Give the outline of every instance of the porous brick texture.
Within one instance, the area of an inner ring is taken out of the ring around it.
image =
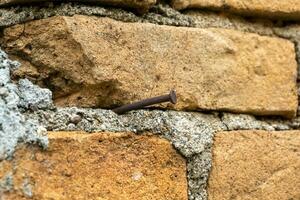
[[[300,1],[296,0],[172,0],[172,5],[175,9],[179,9],[179,10],[187,8],[208,8],[214,10],[223,10],[228,12],[232,12],[244,15],[264,17],[267,18],[295,19],[300,19]]]
[[[14,186],[11,191],[3,194],[1,199],[9,200],[20,199],[31,199],[40,200],[57,199],[73,199],[130,200],[135,199],[148,200],[152,199],[187,200],[186,161],[173,148],[169,142],[156,136],[150,135],[139,136],[131,133],[96,133],[90,134],[79,132],[54,132],[49,133],[50,145],[48,150],[44,151],[36,147],[22,147],[15,154],[13,161],[4,161],[0,163],[0,177],[4,177],[5,173],[13,175],[13,182]]]
[[[241,199],[242,200],[299,200],[300,198],[300,131],[266,132],[268,131],[233,131],[231,132],[220,132],[216,134],[214,142],[213,153],[213,163],[208,185],[209,200]]]
[[[295,117],[298,103],[296,87],[297,65],[295,57],[294,46],[290,41],[283,39],[263,36],[231,30],[212,28],[206,29],[162,26],[145,23],[125,23],[106,18],[76,15],[72,17],[55,17],[30,22],[23,25],[17,25],[4,30],[3,45],[6,51],[12,55],[23,64],[17,75],[28,77],[36,82],[53,90],[55,103],[60,106],[74,106],[111,108],[145,98],[167,93],[171,89],[176,89],[178,96],[178,102],[175,106],[168,104],[161,106],[178,110],[214,110],[261,115],[279,115],[287,117]]]

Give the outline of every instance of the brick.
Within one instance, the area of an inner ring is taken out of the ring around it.
[[[11,170],[13,171],[14,189],[9,192],[2,194],[5,200],[20,199],[32,199],[36,200],[53,199],[113,199],[118,200],[141,199],[141,200],[158,199],[187,200],[187,190],[186,163],[184,158],[178,154],[169,142],[156,136],[148,135],[139,136],[129,133],[96,133],[92,134],[77,132],[49,132],[50,146],[48,150],[44,151],[36,147],[23,147],[18,150],[12,162],[14,166]],[[0,163],[2,169],[9,169],[9,161]],[[1,176],[5,173],[0,169]]]
[[[300,19],[300,2],[297,0],[283,0],[285,1],[279,0],[250,0],[252,1],[246,0],[172,0],[171,4],[173,8],[180,10],[187,8],[207,8],[215,10],[223,10],[227,12],[231,12],[248,16],[254,16],[271,18],[292,19]]]
[[[151,6],[152,7],[156,2],[156,0],[138,0],[140,1],[132,0],[67,0],[70,2],[77,2],[90,3],[103,5],[116,6],[128,8],[133,8],[137,10],[138,12],[143,13],[147,12]],[[60,2],[65,2],[67,1],[57,0],[9,0],[0,0],[0,7],[15,5],[26,5],[39,4],[46,3],[55,2],[62,1]]]
[[[129,23],[119,22],[111,19],[77,15],[73,17],[56,17],[29,22],[24,25],[18,25],[4,29],[3,48],[24,65],[16,75],[28,77],[42,86],[47,86],[53,90],[56,106],[73,106],[111,108],[152,96],[165,94],[172,88],[176,89],[178,96],[178,103],[174,105],[166,104],[158,107],[180,110],[217,110],[260,115],[281,115],[287,117],[295,116],[298,102],[296,88],[297,64],[295,58],[294,45],[287,40],[230,30],[214,28],[207,29],[163,26],[145,23]]]
[[[300,1],[288,0],[281,1],[279,0],[251,0],[253,1],[245,0],[186,0],[172,0],[171,4],[174,9],[180,10],[188,8],[206,8],[214,10],[223,10],[227,12],[230,12],[247,16],[252,16],[268,18],[283,19],[287,19],[300,20]]]
[[[241,199],[246,200],[283,200],[300,199],[300,131],[286,131],[278,132],[256,131],[234,131],[232,132],[221,132],[216,134],[213,149],[213,156],[212,169],[209,180],[208,187],[209,200]]]

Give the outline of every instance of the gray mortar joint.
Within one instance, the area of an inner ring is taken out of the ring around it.
[[[22,112],[31,109],[46,109],[53,106],[52,101],[52,93],[47,89],[43,89],[33,84],[28,79],[22,79],[17,83],[12,82],[10,75],[11,72],[19,67],[19,63],[9,60],[6,54],[0,49],[0,126],[0,160],[5,159],[12,156],[17,143],[21,142],[38,144],[45,148],[48,146],[48,139],[46,135],[46,130],[44,127],[40,126],[38,122],[24,116]]]

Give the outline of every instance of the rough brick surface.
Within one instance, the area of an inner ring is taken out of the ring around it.
[[[35,21],[5,29],[4,34],[3,45],[8,52],[23,63],[23,68],[19,71],[19,75],[29,77],[40,84],[51,88],[54,92],[56,104],[60,106],[76,106],[109,108],[152,96],[166,94],[171,88],[176,89],[179,98],[176,106],[167,105],[168,108],[180,110],[218,110],[261,115],[280,115],[290,117],[295,115],[297,107],[296,78],[297,74],[294,47],[292,43],[283,39],[267,37],[230,30],[220,29],[204,29],[162,26],[144,23],[130,23],[118,22],[111,19],[83,16],[56,17]]]
[[[90,3],[103,5],[118,6],[130,8],[134,8],[138,11],[142,13],[146,12],[152,6],[156,3],[156,0],[67,0],[67,1],[72,2],[77,2]],[[66,1],[60,0],[0,0],[0,7],[14,5],[32,5],[33,3],[38,4],[61,1],[62,2],[66,2]]]
[[[221,132],[216,134],[213,149],[213,159],[212,170],[210,176],[208,190],[210,200],[240,199],[247,200],[292,200],[300,199],[300,131],[271,132],[261,131],[235,131],[231,132]]]
[[[6,161],[0,163],[0,176],[7,174],[11,171],[13,175],[14,190],[2,194],[5,200],[20,199],[25,199],[30,197],[35,200],[54,199],[112,199],[119,200],[140,199],[144,200],[153,199],[187,200],[187,192],[186,162],[173,148],[169,142],[156,136],[145,135],[139,136],[128,133],[100,133],[90,134],[74,132],[69,133],[65,132],[54,132],[49,134],[50,140],[50,148],[46,151],[42,151],[38,148],[33,147],[21,148],[16,154],[13,162]]]
[[[266,17],[277,18],[300,19],[300,1],[296,0],[172,0],[172,5],[175,9],[196,8],[210,8],[216,10],[224,10],[241,14],[245,15],[256,16],[262,16]]]

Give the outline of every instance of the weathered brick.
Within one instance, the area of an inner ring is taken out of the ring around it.
[[[268,131],[235,131],[231,132],[221,132],[216,134],[213,149],[213,160],[212,169],[209,180],[208,192],[210,200],[240,199],[247,200],[283,200],[300,199],[300,131],[266,132]]]
[[[218,110],[261,115],[280,115],[290,117],[295,116],[297,108],[297,98],[296,85],[297,67],[293,44],[287,40],[223,29],[208,29],[162,26],[145,23],[125,23],[106,18],[101,18],[77,15],[73,17],[56,17],[30,22],[23,25],[18,25],[5,29],[3,43],[5,50],[22,62],[23,66],[19,72],[19,76],[25,76],[37,81],[41,85],[50,87],[54,92],[56,104],[60,106],[74,106],[110,108],[152,96],[164,94],[173,88],[177,91],[179,98],[176,106],[171,105],[161,106],[179,110]]]
[[[36,147],[21,148],[17,151],[13,161],[4,161],[0,163],[0,170],[1,176],[10,170],[12,171],[14,187],[10,192],[5,192],[2,196],[5,200],[20,199],[26,199],[26,197],[36,200],[53,199],[112,199],[116,200],[143,199],[141,200],[157,199],[187,200],[187,192],[186,163],[184,158],[178,154],[169,142],[156,136],[147,135],[139,136],[129,133],[96,133],[92,134],[76,132],[53,132],[49,133],[50,141],[50,146],[48,150],[43,151]],[[14,166],[9,168],[10,163]]]
[[[187,8],[209,8],[215,10],[223,10],[249,16],[257,16],[271,18],[294,19],[300,19],[300,1],[296,0],[237,0],[172,0],[172,5],[175,9],[179,9],[179,10]]]
[[[60,2],[77,2],[90,3],[103,5],[116,6],[131,8],[137,9],[137,11],[143,13],[149,10],[149,8],[153,6],[156,2],[156,0],[107,0],[69,0],[65,1],[61,0],[0,0],[0,7],[6,6],[17,5],[28,5],[45,3],[62,1]]]

